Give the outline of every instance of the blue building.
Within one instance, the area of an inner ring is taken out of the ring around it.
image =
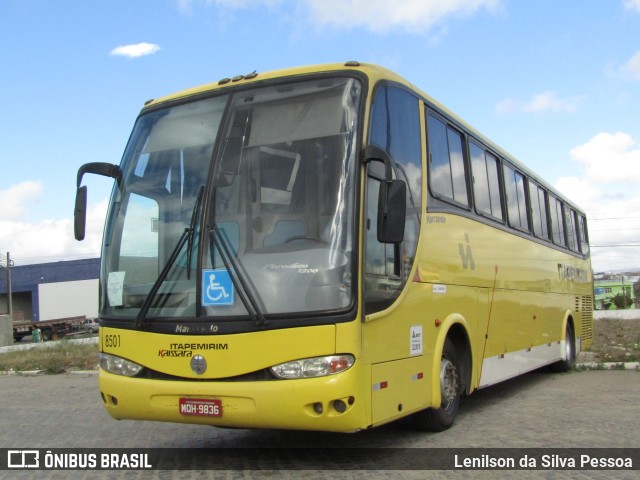
[[[12,309],[14,313],[14,318],[36,321],[80,315],[96,316],[98,307],[98,282],[100,267],[100,258],[74,260],[16,266],[11,268]],[[8,301],[6,272],[4,268],[0,270],[0,280],[0,314],[8,313]]]

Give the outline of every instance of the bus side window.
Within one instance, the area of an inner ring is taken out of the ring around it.
[[[584,255],[588,255],[590,250],[589,243],[587,226],[586,221],[586,217],[583,215],[579,215],[579,223],[580,231],[579,235],[580,239],[580,250]]]
[[[579,243],[578,234],[576,214],[575,210],[567,207],[565,210],[568,245],[570,249],[575,252],[579,252],[578,247]]]
[[[529,190],[531,208],[532,212],[533,228],[534,235],[539,238],[549,240],[548,221],[547,215],[548,207],[548,201],[545,189],[530,181],[530,192]]]
[[[552,234],[553,242],[557,245],[566,246],[566,242],[565,235],[563,217],[564,219],[563,209],[563,205],[561,201],[555,197],[551,197],[551,206]]]
[[[467,207],[470,206],[467,191],[466,169],[464,161],[463,150],[462,134],[447,125],[434,115],[430,113],[428,117],[429,159],[429,184],[432,192],[435,196],[458,203]]]
[[[500,191],[499,176],[499,166],[498,159],[478,145],[474,142],[470,142],[470,149],[472,173],[474,192],[474,202],[479,213],[483,215],[487,215],[499,220],[503,220],[503,215]]]
[[[504,166],[505,188],[507,199],[508,220],[510,225],[515,228],[524,231],[529,231],[529,223],[528,219],[525,192],[525,181],[524,176],[514,169],[505,164]]]

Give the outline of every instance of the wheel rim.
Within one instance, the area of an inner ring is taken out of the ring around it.
[[[443,358],[441,362],[440,376],[440,380],[442,403],[446,409],[456,399],[458,390],[457,373],[455,365],[450,360]]]

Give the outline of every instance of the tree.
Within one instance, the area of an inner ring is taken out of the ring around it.
[[[612,298],[612,302],[615,304],[617,309],[624,309],[628,308],[633,304],[631,296],[625,293],[619,293]]]

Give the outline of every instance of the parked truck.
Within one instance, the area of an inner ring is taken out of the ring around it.
[[[25,336],[32,335],[34,330],[39,329],[39,336],[42,341],[54,339],[80,330],[80,325],[85,321],[86,315],[53,319],[37,321],[25,320],[19,320],[14,318],[13,325],[13,331],[14,341],[21,341]]]

